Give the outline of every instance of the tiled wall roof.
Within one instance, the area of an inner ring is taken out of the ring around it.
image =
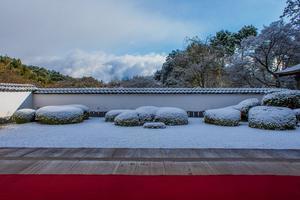
[[[22,91],[33,91],[37,89],[37,87],[33,85],[29,84],[22,84],[6,83],[0,83],[0,91],[11,91],[15,92]]]
[[[280,90],[282,89],[266,88],[40,88],[35,91],[35,93],[40,94],[264,94],[272,90]]]
[[[0,91],[32,91],[36,94],[264,94],[273,91],[281,90],[283,89],[269,88],[37,88],[36,86],[29,84],[18,84],[4,83],[0,83]]]

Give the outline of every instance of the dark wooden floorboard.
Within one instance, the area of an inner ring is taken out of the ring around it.
[[[286,175],[295,175],[300,176],[300,150],[273,150],[251,149],[139,149],[93,148],[0,148],[0,174],[121,174],[154,175],[202,175],[225,174],[263,174]]]

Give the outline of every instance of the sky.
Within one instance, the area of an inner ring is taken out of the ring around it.
[[[260,29],[278,19],[284,10],[286,0],[0,0],[1,9],[0,16],[0,54],[20,58],[26,64],[36,65],[56,70],[62,73],[76,77],[91,76],[106,82],[117,79],[129,78],[136,75],[151,75],[160,68],[167,54],[173,50],[184,48],[185,38],[196,36],[205,39],[220,30],[238,31],[242,26],[252,24]]]

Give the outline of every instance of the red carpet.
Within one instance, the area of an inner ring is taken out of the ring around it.
[[[189,200],[194,199],[201,200],[217,199],[244,200],[263,200],[272,199],[285,200],[300,199],[300,177],[284,176],[124,176],[102,175],[0,175],[0,199],[3,200],[59,200],[63,199],[68,200],[91,200],[95,199],[100,200],[122,200],[126,199],[135,200],[173,200],[180,199]]]

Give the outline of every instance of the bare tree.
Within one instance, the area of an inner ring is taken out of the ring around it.
[[[279,78],[276,72],[282,68],[289,65],[296,60],[296,55],[299,54],[300,47],[300,43],[297,39],[299,36],[299,32],[293,28],[291,24],[286,24],[282,21],[278,21],[271,23],[271,25],[264,28],[258,36],[254,37],[249,37],[243,40],[240,48],[237,52],[235,56],[241,59],[235,59],[233,63],[233,67],[238,65],[244,69],[245,75],[249,76],[250,80],[254,80],[259,83],[263,86],[271,86],[280,87],[281,83]]]

